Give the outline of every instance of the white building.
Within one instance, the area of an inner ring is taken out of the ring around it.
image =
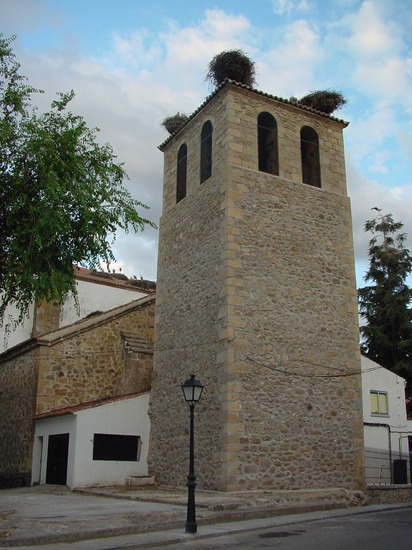
[[[392,484],[411,483],[411,458],[409,449],[412,444],[412,421],[407,420],[405,397],[405,380],[399,376],[363,356],[361,357],[362,370],[363,408],[365,449],[365,471],[367,484]]]
[[[145,483],[149,482],[147,460],[149,444],[150,422],[147,412],[149,396],[148,392],[143,394],[111,399],[104,402],[88,403],[37,416],[35,420],[35,430],[32,469],[32,484],[47,483],[68,485],[71,489],[90,486],[109,485],[122,485],[126,483]]]

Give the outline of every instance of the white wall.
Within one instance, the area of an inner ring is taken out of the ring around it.
[[[7,336],[5,334],[5,328],[9,320],[9,315],[15,320],[17,320],[20,314],[14,306],[10,306],[6,309],[3,326],[0,330],[0,353],[30,338],[31,336],[33,324],[33,303],[29,309],[29,316],[23,320],[25,321]]]
[[[80,314],[77,313],[73,297],[69,296],[62,308],[62,313],[60,321],[60,328],[66,326],[86,317],[88,315],[97,311],[107,311],[113,308],[123,305],[140,298],[146,296],[146,294],[126,289],[119,288],[83,281],[77,281],[78,298],[80,307]]]
[[[77,412],[77,435],[73,487],[98,486],[124,484],[128,476],[144,476],[148,475],[147,461],[150,430],[150,423],[148,412],[149,393],[140,396],[110,403],[97,407]],[[109,461],[93,461],[93,439],[94,433],[99,433],[141,436],[141,453],[139,462]]]
[[[54,435],[58,434],[69,433],[68,467],[67,476],[67,485],[72,488],[73,486],[73,479],[74,463],[76,440],[76,423],[77,419],[75,415],[64,416],[38,420],[36,421],[32,464],[32,484],[44,484],[46,482],[48,447],[48,439],[49,435]]]
[[[123,485],[129,476],[148,476],[147,458],[149,445],[150,423],[148,412],[149,393],[143,395],[79,411],[67,416],[36,420],[32,470],[32,483],[46,483],[47,456],[48,450],[48,436],[63,433],[69,433],[69,443],[67,484],[71,489],[89,486]],[[140,458],[137,462],[93,460],[93,437],[95,433],[141,436],[141,447]]]
[[[408,433],[412,435],[408,426],[405,401],[405,380],[399,376],[367,358],[363,356],[361,357],[362,373],[363,410],[365,450],[365,467],[367,483],[376,483],[389,484],[393,478],[393,461],[400,458],[408,460],[408,480],[409,478],[409,464]],[[370,391],[383,392],[387,394],[388,414],[371,414]]]
[[[364,422],[384,422],[389,424],[394,427],[405,427],[407,419],[406,415],[405,394],[405,380],[399,376],[384,368],[367,358],[362,356],[361,360],[362,368],[363,408]],[[371,390],[385,392],[388,394],[388,415],[371,415],[370,393]]]

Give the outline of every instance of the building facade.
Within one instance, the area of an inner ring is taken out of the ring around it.
[[[347,196],[342,132],[347,123],[291,102],[265,94],[226,80],[190,118],[187,124],[160,147],[164,154],[163,212],[160,224],[156,309],[154,365],[149,412],[151,423],[150,468],[158,484],[180,485],[188,471],[188,411],[179,386],[194,372],[206,388],[196,409],[196,465],[198,486],[216,490],[285,489],[341,487],[357,490],[364,487],[363,434],[360,356],[350,202]]]
[[[367,358],[362,356],[361,360],[362,366],[363,405],[364,417],[365,455],[365,473],[367,485],[411,484],[412,476],[412,421],[407,419],[405,389],[406,381],[401,377]]]
[[[72,457],[65,467],[73,467],[74,442],[86,432],[83,422],[87,423],[92,415],[93,426],[101,426],[96,432],[111,435],[129,435],[135,437],[140,434],[123,432],[134,419],[122,422],[118,414],[117,421],[106,422],[104,416],[109,408],[127,410],[136,402],[146,401],[151,383],[155,298],[148,296],[102,313],[97,314],[62,328],[30,339],[0,354],[0,371],[2,382],[0,393],[0,487],[28,485],[32,482],[44,481],[45,477],[40,475],[40,461],[45,466],[49,459],[49,437],[67,433],[66,444],[57,447],[58,459]],[[140,427],[147,432],[148,420],[146,410],[140,418],[135,418],[134,431]],[[71,484],[82,478],[72,470],[67,470],[67,478]],[[112,460],[108,467],[114,471],[114,475],[121,475],[116,462]],[[133,401],[129,399],[130,394],[147,395]],[[78,410],[75,415],[72,409],[87,404],[86,410]],[[88,451],[77,448],[77,459]],[[109,400],[120,400],[120,403],[103,406]],[[35,467],[32,473],[33,455],[33,445],[35,452]],[[145,438],[146,455],[149,438]],[[66,409],[67,415],[62,415],[62,410]],[[46,431],[40,430],[46,425]],[[93,410],[89,409],[92,402]],[[137,466],[142,467],[141,461]]]
[[[147,413],[149,396],[149,392],[145,392],[81,404],[36,416],[35,425],[32,473],[32,484],[42,484],[46,483],[66,485],[71,489],[90,486],[119,485],[150,482],[147,475],[147,456],[149,443],[150,423]]]

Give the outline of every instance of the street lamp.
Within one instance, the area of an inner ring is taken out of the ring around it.
[[[199,400],[203,390],[203,387],[199,380],[198,381],[192,373],[190,380],[189,378],[181,387],[186,401],[190,407],[190,464],[187,487],[188,487],[188,499],[187,510],[186,533],[197,533],[197,529],[195,505],[195,497],[196,477],[194,473],[194,407]]]

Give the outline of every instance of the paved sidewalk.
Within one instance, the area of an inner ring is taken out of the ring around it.
[[[45,485],[34,487],[0,491],[0,547],[12,548],[16,547],[57,549],[68,548],[95,550],[111,548],[149,548],[177,542],[191,536],[184,533],[186,515],[187,491],[149,488],[128,489],[124,488],[103,488],[72,492],[65,487]],[[196,491],[196,506],[199,537],[225,532],[262,526],[265,521],[286,521],[286,514],[297,513],[312,513],[316,510],[322,510],[321,515],[327,513],[340,514],[364,512],[368,509],[379,509],[379,507],[362,507],[362,493],[358,495],[337,489],[326,491],[265,492],[247,493],[221,493],[202,491]]]

